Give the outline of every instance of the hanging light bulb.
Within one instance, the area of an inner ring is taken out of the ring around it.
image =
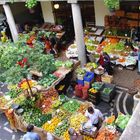
[[[59,9],[59,4],[54,4],[54,8],[57,9]]]

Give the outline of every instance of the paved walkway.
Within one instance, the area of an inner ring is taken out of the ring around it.
[[[128,70],[124,68],[123,70],[119,70],[118,67],[115,67],[114,70],[114,75],[113,73],[114,78],[114,82],[116,85],[124,87],[129,88],[134,86],[134,81],[138,79],[140,79],[140,75],[137,73],[137,69],[136,69],[132,71],[133,70]]]

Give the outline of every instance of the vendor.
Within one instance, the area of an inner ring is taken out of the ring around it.
[[[93,125],[98,128],[100,127],[100,123],[102,122],[104,118],[103,119],[103,115],[100,110],[96,109],[93,109],[93,107],[88,107],[88,108],[85,113],[85,115],[88,119],[88,121],[90,121],[92,125]]]
[[[54,55],[54,57],[58,57],[57,44],[57,43],[54,37],[53,37],[51,38],[50,39],[50,44],[51,46],[50,53]]]
[[[99,61],[98,61],[100,65],[104,68],[109,75],[112,75],[113,71],[112,66],[111,68],[110,57],[106,52],[104,52],[101,54],[100,55]]]

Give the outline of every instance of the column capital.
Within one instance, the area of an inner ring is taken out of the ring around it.
[[[79,0],[67,0],[67,3],[76,4],[78,1]]]

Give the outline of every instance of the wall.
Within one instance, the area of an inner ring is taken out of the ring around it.
[[[55,23],[53,12],[51,2],[49,1],[44,1],[42,2],[41,3],[42,11],[45,23],[46,22]]]
[[[96,26],[104,26],[104,19],[105,15],[109,15],[110,13],[106,6],[104,5],[104,1],[102,0],[94,0],[95,15],[95,20]]]

